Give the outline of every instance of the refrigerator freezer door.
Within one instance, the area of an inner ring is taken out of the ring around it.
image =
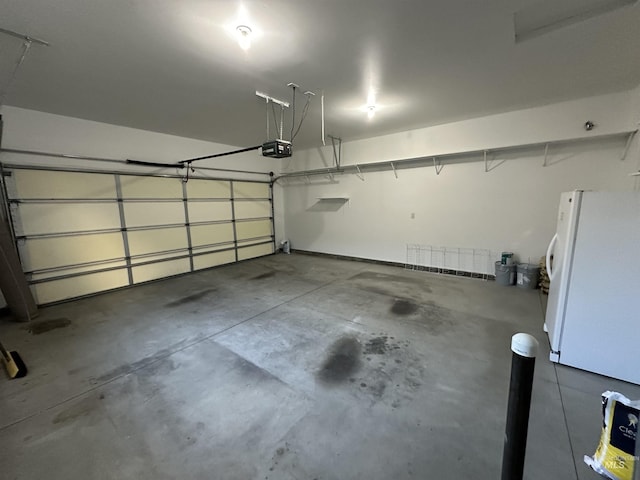
[[[575,234],[583,191],[575,191],[561,194],[557,223],[555,242],[553,249],[553,263],[545,321],[545,325],[549,338],[551,351],[550,360],[557,361],[557,352],[561,350],[562,329],[571,268],[571,262],[575,241]]]
[[[566,307],[560,357],[560,363],[631,382],[640,384],[640,348],[638,342],[638,333],[640,329],[640,193],[622,192],[586,192],[583,196]]]

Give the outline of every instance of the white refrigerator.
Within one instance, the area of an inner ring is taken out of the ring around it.
[[[550,359],[555,362],[634,383],[640,383],[640,192],[599,192],[575,191],[562,194],[557,221],[557,229],[547,251],[547,269],[550,275],[550,286],[545,322],[551,349]],[[551,267],[548,259],[552,253],[554,258]]]

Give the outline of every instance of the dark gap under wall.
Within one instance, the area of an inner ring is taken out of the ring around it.
[[[371,259],[318,252],[304,250],[292,249],[292,253],[335,259],[390,266],[415,271],[422,271],[430,273],[434,273],[471,278],[483,279],[491,281],[495,281],[495,275],[490,275],[481,273],[447,269],[443,269],[432,267],[411,266],[411,269],[404,263],[386,261]]]

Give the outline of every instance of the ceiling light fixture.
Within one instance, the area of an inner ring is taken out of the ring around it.
[[[375,89],[371,86],[368,93],[367,98],[367,102],[365,105],[364,110],[366,111],[368,120],[372,120],[374,117],[377,109],[376,94]]]
[[[371,120],[375,116],[376,110],[376,105],[369,105],[366,107],[367,111],[367,118]]]
[[[251,40],[252,30],[249,26],[245,25],[240,25],[236,27],[238,39],[238,44],[242,50],[247,51],[251,46]]]

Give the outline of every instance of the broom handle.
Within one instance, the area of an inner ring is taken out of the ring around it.
[[[0,341],[0,352],[6,361],[9,361],[10,359],[9,353],[8,352],[4,347]]]

